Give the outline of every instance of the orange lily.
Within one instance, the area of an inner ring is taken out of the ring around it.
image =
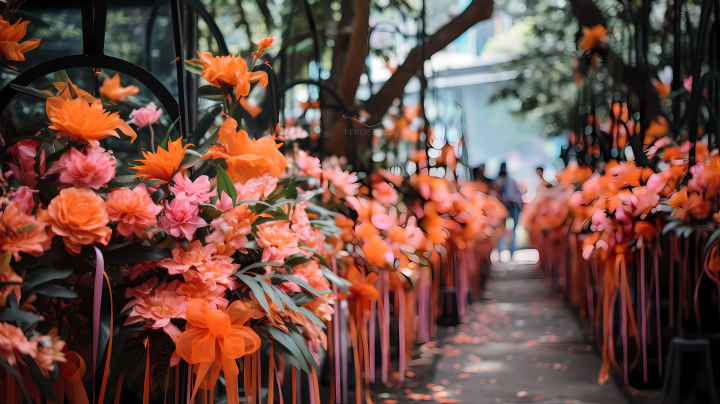
[[[128,97],[139,93],[139,87],[132,85],[125,87],[121,87],[121,80],[119,74],[116,73],[112,79],[106,78],[103,83],[99,91],[101,97],[107,98],[111,100],[118,101]]]
[[[268,84],[268,78],[267,73],[262,71],[254,72],[250,72],[245,61],[239,56],[235,56],[231,54],[227,56],[218,56],[214,57],[210,52],[202,52],[197,51],[200,60],[189,60],[185,62],[202,66],[203,70],[201,74],[204,79],[217,88],[221,88],[223,84],[236,88],[236,96],[248,96],[250,88],[250,83],[257,82],[266,88]]]
[[[20,18],[15,24],[11,24],[0,16],[0,55],[5,56],[8,60],[19,61],[25,61],[24,53],[37,47],[40,43],[41,39],[30,39],[24,42],[18,43],[26,35],[26,27],[31,21],[22,22]]]
[[[46,103],[46,112],[52,124],[49,128],[58,131],[58,137],[68,136],[87,141],[90,145],[95,146],[99,145],[99,141],[111,136],[119,138],[118,129],[131,138],[131,144],[138,136],[124,120],[120,119],[119,114],[107,112],[103,107],[101,101],[97,100],[90,105],[84,100],[79,98],[66,100],[58,97],[49,97]]]
[[[187,319],[186,331],[181,334],[176,343],[176,353],[190,364],[195,364],[193,371],[197,374],[197,382],[193,390],[192,399],[200,388],[213,391],[221,370],[224,372],[228,396],[228,403],[233,404],[239,404],[238,389],[238,380],[239,370],[235,360],[247,354],[252,354],[259,349],[261,342],[257,334],[250,328],[243,325],[251,318],[251,312],[248,306],[240,301],[234,302],[226,308],[211,309],[206,301],[199,299],[188,299],[186,315]]]
[[[583,37],[581,40],[581,45],[585,51],[590,50],[596,47],[600,43],[605,41],[608,34],[609,30],[600,24],[597,24],[591,28],[583,27]]]
[[[136,160],[144,164],[130,167],[132,169],[137,171],[136,177],[143,177],[144,180],[151,179],[155,179],[168,182],[177,171],[185,155],[185,149],[191,144],[182,145],[182,139],[180,137],[175,141],[169,142],[167,151],[158,146],[156,153],[143,151],[144,160]]]

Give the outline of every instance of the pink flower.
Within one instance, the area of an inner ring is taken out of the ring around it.
[[[393,187],[384,181],[377,181],[373,185],[372,195],[381,203],[386,206],[393,205],[397,203],[398,199],[398,194]]]
[[[192,204],[196,205],[208,202],[210,198],[216,196],[217,192],[216,190],[210,191],[211,185],[207,175],[203,175],[197,178],[194,182],[182,175],[182,173],[177,173],[173,178],[174,185],[169,188],[176,196],[183,194],[188,200]]]
[[[134,263],[131,270],[129,274],[131,280],[135,280],[139,276],[152,269],[155,269],[161,261],[160,259],[156,259],[158,260],[138,261]]]
[[[310,176],[319,179],[322,177],[323,172],[320,161],[319,159],[306,153],[302,150],[298,150],[296,154],[295,160],[296,164],[300,170],[300,175]]]
[[[162,207],[155,204],[148,193],[144,184],[140,184],[132,190],[125,188],[117,189],[109,193],[109,199],[106,203],[106,210],[112,221],[118,222],[117,228],[118,232],[124,236],[131,238],[133,234],[141,238],[149,238],[148,231],[157,225],[157,215],[162,211]]]
[[[47,174],[61,173],[59,179],[62,183],[71,184],[76,188],[82,188],[87,187],[98,189],[112,179],[116,173],[115,160],[111,155],[100,148],[94,149],[87,147],[82,153],[73,147],[61,156],[48,171]]]
[[[334,187],[333,193],[338,197],[356,196],[361,184],[355,182],[358,180],[356,174],[345,171],[341,171],[341,169],[337,167],[333,169],[328,169],[323,172],[323,176],[325,177],[326,181],[330,181]]]
[[[6,150],[12,161],[7,163],[12,169],[4,174],[7,176],[14,174],[19,182],[33,189],[37,184],[39,176],[35,171],[37,148],[40,144],[38,141],[31,139],[24,139],[15,144]],[[42,150],[40,159],[39,170],[41,176],[45,171],[45,151]]]
[[[158,109],[154,103],[150,102],[146,107],[143,107],[137,110],[133,110],[130,114],[130,120],[126,122],[129,124],[135,124],[138,128],[142,128],[154,124],[158,120],[162,113],[162,109]]]
[[[199,210],[197,206],[190,203],[189,200],[182,195],[175,197],[171,203],[166,203],[165,215],[159,219],[163,229],[174,237],[179,238],[184,237],[191,241],[197,228],[208,224],[198,216]]]
[[[309,136],[308,132],[301,128],[296,126],[291,126],[293,127],[281,128],[279,135],[286,140],[291,140],[304,139]]]
[[[132,324],[143,321],[148,322],[151,327],[155,329],[164,328],[169,325],[172,318],[185,318],[185,312],[187,305],[187,298],[175,292],[182,283],[178,280],[153,288],[159,281],[154,277],[146,283],[135,289],[141,289],[136,292],[135,290],[126,290],[126,297],[130,292],[136,299],[127,304],[123,311],[133,307],[124,325]]]
[[[39,190],[33,190],[25,186],[21,186],[14,192],[9,196],[13,196],[13,201],[16,201],[21,210],[22,211],[27,214],[31,214],[35,206],[35,202],[33,196],[34,193],[39,193]]]
[[[238,195],[237,201],[248,200],[248,199],[259,200],[263,199],[273,192],[277,186],[278,178],[274,177],[266,173],[261,176],[256,178],[252,178],[245,182],[245,184],[239,183],[235,183],[235,187],[237,191]]]
[[[263,248],[262,261],[266,261],[283,262],[284,258],[288,257],[301,251],[297,244],[299,240],[298,235],[293,232],[290,227],[290,223],[286,221],[275,221],[277,222],[265,223],[258,226],[257,240],[259,246]]]
[[[161,261],[158,266],[168,269],[168,275],[172,275],[184,273],[192,269],[196,270],[210,263],[214,259],[214,255],[217,251],[215,246],[212,244],[203,245],[198,239],[189,243],[187,251],[178,243],[175,249],[171,250],[173,258],[167,258]]]
[[[0,323],[0,356],[11,366],[15,366],[17,363],[15,353],[22,355],[29,355],[34,358],[38,351],[38,340],[33,340],[29,341],[24,334],[21,329],[6,323]]]
[[[223,191],[220,196],[219,200],[214,204],[215,208],[222,212],[225,212],[233,208],[233,204],[232,200],[228,194]]]

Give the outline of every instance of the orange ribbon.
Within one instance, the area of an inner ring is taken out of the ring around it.
[[[109,372],[110,358],[112,351],[113,336],[114,330],[113,319],[114,321],[112,291],[111,287],[110,280],[106,272],[102,272],[107,282],[110,300],[110,332],[107,351],[105,365],[102,378],[100,394],[98,404],[103,404],[107,383]]]
[[[67,395],[68,399],[71,404],[88,404],[89,402],[84,386],[82,382],[82,378],[86,370],[86,365],[83,359],[76,353],[68,350],[65,354],[66,362],[62,363],[59,368],[59,379],[53,387],[59,400],[59,404],[63,404],[65,395]]]
[[[181,358],[194,365],[193,372],[197,374],[196,384],[190,399],[194,398],[199,388],[210,390],[212,396],[220,371],[224,372],[229,404],[239,404],[238,387],[238,380],[239,370],[235,360],[247,354],[253,353],[259,349],[261,342],[257,334],[250,328],[242,325],[251,318],[251,312],[247,305],[239,301],[233,302],[227,309],[221,306],[217,309],[211,309],[206,301],[199,299],[189,299],[186,314],[187,322],[186,329],[177,340],[176,351]]]

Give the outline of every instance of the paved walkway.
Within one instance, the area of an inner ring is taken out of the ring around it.
[[[596,383],[601,360],[592,346],[585,342],[584,333],[572,311],[564,304],[561,295],[553,292],[535,273],[533,268],[494,272],[487,289],[496,295],[492,300],[472,303],[470,312],[461,325],[440,330],[437,340],[428,343],[421,347],[419,357],[409,362],[410,376],[402,386],[395,385],[376,390],[376,402],[391,404],[411,403],[417,401],[431,401],[453,403],[508,403],[627,404],[635,402],[626,396],[626,392],[612,379],[601,386]]]

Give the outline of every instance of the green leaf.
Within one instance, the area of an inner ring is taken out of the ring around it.
[[[676,220],[669,223],[663,228],[662,233],[663,235],[667,234],[672,231],[676,228],[682,225],[686,224],[687,223],[681,220]]]
[[[306,211],[310,212],[315,213],[322,216],[333,217],[337,216],[337,213],[329,210],[325,208],[313,203],[309,203],[306,207]]]
[[[266,323],[265,327],[271,335],[273,339],[282,345],[297,359],[297,363],[293,364],[296,367],[310,374],[310,370],[305,359],[303,361],[304,355],[300,346],[299,347],[294,339],[289,336],[290,332],[286,333],[272,325]]]
[[[264,205],[269,207],[271,205],[263,201],[251,199],[248,199],[244,200],[238,201],[236,205],[249,204],[259,204]]]
[[[73,299],[78,297],[78,294],[76,292],[57,285],[40,285],[33,290],[35,293],[47,296],[53,297],[64,298],[68,298]]]
[[[285,264],[274,262],[258,262],[247,266],[243,268],[239,271],[234,274],[234,276],[239,276],[243,274],[247,271],[251,269],[258,268],[265,266],[281,267]]]
[[[316,372],[319,374],[319,366],[315,360],[313,356],[305,342],[302,336],[293,323],[285,323],[289,330],[288,334],[300,349],[303,355],[309,364],[312,365]]]
[[[193,74],[200,75],[201,75],[203,70],[202,66],[197,65],[192,63],[187,63],[189,62],[185,61],[184,66],[185,70]]]
[[[295,186],[296,180],[295,176],[294,178],[293,176],[287,186],[287,188],[285,192],[285,198],[294,200],[297,199],[298,194],[297,189]]]
[[[348,287],[353,285],[343,278],[326,268],[322,268],[323,276],[329,281],[337,285],[344,293],[349,294]]]
[[[22,86],[14,84],[9,84],[10,87],[14,89],[27,95],[29,95],[45,101],[51,97],[51,96],[40,91],[29,87]]]
[[[719,228],[712,233],[707,242],[705,248],[705,254],[708,254],[712,248],[720,244],[720,228]]]
[[[300,307],[314,300],[315,296],[308,292],[300,292],[292,296],[292,300],[297,307]]]
[[[281,198],[281,199],[274,202],[272,204],[261,207],[258,208],[256,213],[259,214],[267,212],[278,208],[286,204],[292,204],[296,201],[285,198]]]
[[[22,260],[12,265],[16,269],[25,271],[39,266],[50,261],[70,256],[62,242],[61,244],[43,252],[43,254],[38,257],[23,254]]]
[[[301,253],[297,253],[285,259],[285,265],[288,266],[292,267],[303,264],[312,260],[313,259]]]
[[[271,314],[263,289],[256,280],[248,276],[249,275],[240,274],[236,276],[251,289],[256,298],[258,302],[268,314]]]
[[[223,101],[223,96],[222,89],[216,87],[212,85],[203,85],[198,90],[198,97],[206,99],[212,101]]]
[[[266,282],[262,281],[258,282],[267,295],[268,295],[276,306],[283,312],[285,312],[285,309],[281,299],[278,294],[285,294],[280,291],[276,290],[276,288]]]
[[[22,289],[25,293],[25,291],[31,291],[35,287],[40,285],[46,282],[59,279],[63,279],[69,276],[74,271],[70,270],[58,270],[54,268],[48,267],[44,267],[39,270],[33,273],[34,276],[28,279],[23,283]]]
[[[202,160],[202,158],[206,155],[210,148],[215,142],[218,138],[219,132],[216,130],[203,144],[198,147],[194,149],[187,149],[186,154],[181,163],[179,167],[178,171],[192,167]],[[187,153],[192,151],[197,154]]]
[[[170,135],[172,131],[172,129],[176,126],[179,121],[181,117],[179,116],[170,126],[168,129],[166,134],[160,146],[160,148],[165,149],[163,150],[168,150],[168,144],[170,140]]]
[[[15,309],[8,307],[4,307],[6,308],[0,309],[0,322],[11,322],[11,321],[24,323],[33,324],[39,321],[40,317],[34,314]]]
[[[297,307],[295,311],[302,313],[306,317],[312,322],[323,329],[327,328],[324,322],[318,317],[313,313],[307,309],[303,307]]]
[[[106,264],[111,265],[120,265],[132,263],[140,261],[145,261],[168,258],[172,258],[172,254],[169,249],[157,247],[140,245],[141,244],[131,244],[118,248],[104,254]]]
[[[67,83],[69,79],[69,77],[66,72],[65,70],[59,70],[54,73],[56,83],[57,82],[62,82]]]
[[[330,290],[324,290],[319,292],[313,288],[306,282],[301,279],[291,275],[279,274],[272,278],[280,279],[294,283],[301,287],[305,289],[316,296],[320,296],[320,295],[332,293]]]
[[[217,170],[217,175],[216,179],[217,183],[216,189],[217,191],[218,197],[221,197],[222,192],[226,193],[230,197],[232,201],[234,207],[237,200],[237,191],[232,181],[227,173],[223,168],[218,165],[216,168]]]
[[[222,212],[216,208],[212,205],[206,204],[199,205],[200,209],[199,216],[208,222],[209,222],[222,216]]]

